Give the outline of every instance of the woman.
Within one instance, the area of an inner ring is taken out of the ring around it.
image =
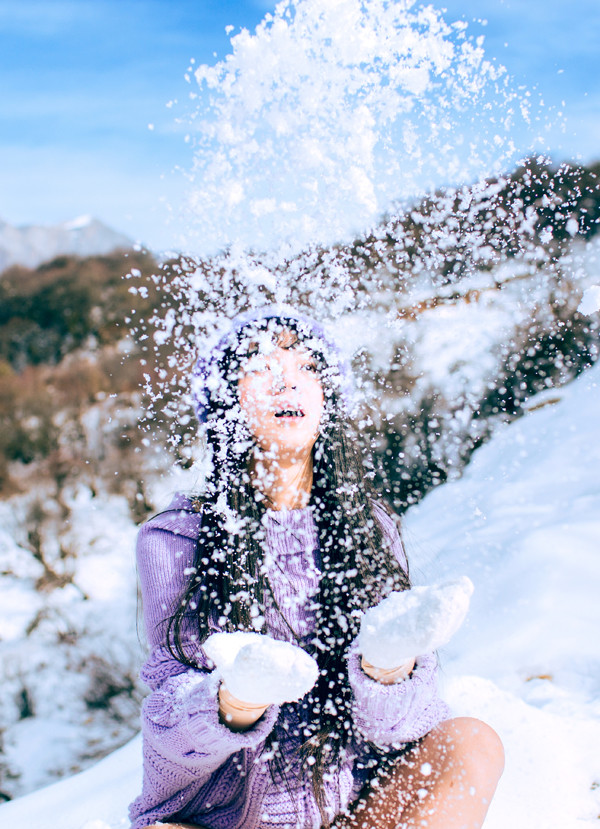
[[[213,466],[203,497],[177,496],[167,511],[150,520],[139,533],[138,557],[147,632],[152,652],[141,673],[152,691],[143,706],[144,780],[143,793],[131,806],[132,826],[201,826],[213,829],[284,827],[422,827],[450,829],[481,826],[504,764],[499,737],[486,724],[468,718],[452,719],[436,690],[436,658],[414,642],[440,645],[440,626],[456,627],[456,620],[433,614],[425,631],[404,630],[402,601],[423,602],[409,584],[407,563],[394,520],[373,497],[348,419],[349,381],[337,351],[318,324],[287,310],[269,309],[237,318],[212,353],[198,363],[193,382],[199,419],[204,422]]]

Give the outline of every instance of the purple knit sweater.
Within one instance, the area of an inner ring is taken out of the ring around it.
[[[189,669],[171,656],[165,644],[165,618],[172,612],[188,580],[202,519],[183,495],[177,495],[167,511],[151,519],[140,531],[137,551],[146,629],[151,651],[140,675],[152,691],[143,703],[144,775],[142,795],[129,807],[133,829],[139,829],[162,819],[202,824],[209,829],[262,829],[273,827],[316,829],[322,824],[309,779],[300,771],[283,782],[271,775],[269,752],[263,751],[268,734],[277,726],[278,750],[291,758],[298,743],[299,705],[270,706],[258,722],[246,732],[236,734],[218,720],[218,677],[208,669]],[[426,734],[450,713],[436,692],[436,661],[433,655],[419,656],[409,680],[387,687],[368,678],[360,669],[360,656],[354,652],[348,660],[349,679],[354,695],[353,717],[358,735],[338,767],[328,771],[325,783],[328,813],[332,819],[349,805],[372,774],[378,757],[374,746],[391,751]],[[306,509],[266,513],[266,561],[270,583],[285,621],[275,607],[267,607],[265,615],[268,632],[277,639],[293,641],[292,629],[300,638],[310,638],[314,623],[312,600],[319,586],[319,547],[311,506]],[[392,519],[379,507],[375,513],[401,565],[406,566],[402,545]],[[218,619],[211,626],[218,631]]]

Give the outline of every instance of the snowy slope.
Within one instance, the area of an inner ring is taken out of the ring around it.
[[[61,254],[72,254],[83,256],[106,254],[118,249],[129,249],[133,247],[132,240],[89,216],[82,216],[72,221],[53,226],[31,226],[15,227],[0,220],[0,272],[15,264],[32,268]]]
[[[128,804],[141,787],[141,739],[137,738],[89,769],[75,776],[8,803],[0,807],[0,826],[20,825],[29,829],[109,829],[124,829],[130,825],[126,817]]]
[[[600,547],[600,443],[597,438],[600,407],[600,364],[564,388],[540,397],[541,406],[520,420],[498,431],[491,441],[477,451],[461,479],[434,490],[406,516],[405,531],[416,581],[430,581],[451,574],[468,573],[476,586],[471,612],[463,629],[441,655],[444,691],[457,714],[471,714],[487,720],[501,733],[507,752],[507,768],[485,826],[491,829],[579,829],[596,824],[600,808],[600,649],[596,643],[600,622],[600,567],[597,558]],[[140,738],[88,771],[0,807],[0,823],[42,829],[122,829],[127,826],[125,807],[139,789]]]
[[[491,441],[475,453],[462,478],[433,491],[407,517],[405,528],[416,580],[433,580],[449,574],[467,573],[476,584],[469,620],[442,655],[447,696],[457,713],[476,713],[491,722],[502,735],[507,749],[507,768],[485,829],[512,827],[566,829],[597,824],[600,807],[600,647],[597,640],[600,627],[600,440],[600,368],[599,364],[570,385],[539,396],[540,406],[518,421],[497,431]]]

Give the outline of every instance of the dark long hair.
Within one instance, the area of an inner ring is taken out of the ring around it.
[[[325,399],[321,431],[313,449],[313,486],[311,495],[320,548],[321,570],[315,629],[309,650],[318,662],[320,673],[314,689],[297,705],[302,712],[304,738],[299,749],[300,766],[311,769],[314,791],[324,825],[328,825],[323,783],[324,770],[338,759],[352,737],[351,695],[346,662],[350,647],[358,632],[362,612],[393,590],[408,589],[409,579],[394,557],[374,512],[374,495],[355,431],[342,403],[336,367],[327,364],[325,356],[292,320],[280,319],[267,325],[273,331],[292,330],[298,342],[308,342],[321,374]],[[239,341],[223,352],[218,369],[225,382],[210,399],[206,438],[214,463],[205,494],[192,502],[203,515],[192,576],[176,610],[168,621],[168,645],[174,657],[186,665],[199,666],[198,648],[211,632],[210,621],[215,620],[222,631],[257,630],[265,633],[264,614],[267,596],[277,606],[263,565],[264,526],[261,521],[266,506],[251,482],[247,467],[252,441],[239,416],[230,416],[237,403],[237,376],[247,350],[238,348]],[[252,325],[252,332],[268,327],[265,322]],[[276,765],[283,772],[285,764],[281,757]],[[191,643],[188,631],[195,632]]]

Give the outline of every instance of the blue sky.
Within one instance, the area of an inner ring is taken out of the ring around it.
[[[182,182],[170,172],[176,166],[189,167],[191,154],[168,101],[185,101],[191,87],[183,80],[190,59],[211,63],[229,52],[225,26],[254,28],[274,4],[265,0],[2,0],[0,7],[0,218],[13,224],[51,224],[89,213],[154,248],[170,247],[172,235],[166,203],[176,205]],[[564,113],[563,119],[557,118],[548,138],[555,159],[572,158],[587,161],[600,158],[600,0],[435,0],[431,5],[447,9],[446,19],[466,19],[474,36],[484,34],[486,53],[504,64],[517,83],[538,91],[547,106]]]

